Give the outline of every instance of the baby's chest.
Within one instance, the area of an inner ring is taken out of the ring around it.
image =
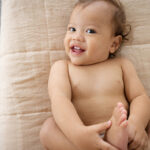
[[[115,67],[98,68],[98,67],[92,69],[82,68],[71,69],[69,75],[70,73],[70,80],[72,89],[72,93],[74,97],[87,97],[98,96],[107,95],[105,94],[113,95],[117,94],[122,93],[123,89],[123,85],[122,72],[121,68],[117,67],[113,66]]]

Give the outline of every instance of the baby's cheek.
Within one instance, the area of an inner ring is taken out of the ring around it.
[[[92,50],[98,49],[100,46],[99,42],[101,41],[91,40],[93,39],[89,40],[87,43],[89,49],[90,48]]]
[[[67,37],[65,35],[64,41],[64,45],[66,49],[67,40]]]

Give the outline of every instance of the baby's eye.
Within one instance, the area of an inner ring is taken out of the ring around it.
[[[71,32],[75,32],[77,30],[73,27],[69,27],[68,30]]]
[[[87,29],[87,31],[85,32],[93,34],[97,32],[93,29]]]

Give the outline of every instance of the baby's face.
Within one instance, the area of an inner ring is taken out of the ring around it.
[[[99,1],[101,2],[96,2],[91,4],[85,8],[82,8],[81,4],[74,9],[69,22],[66,35],[64,41],[65,48],[66,52],[70,59],[73,64],[78,65],[86,65],[98,63],[106,60],[108,57],[111,50],[112,44],[114,39],[111,18],[112,20],[112,10],[110,4],[105,3],[107,2]]]

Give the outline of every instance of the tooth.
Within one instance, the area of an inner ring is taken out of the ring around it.
[[[81,48],[75,46],[74,48],[78,50]]]

